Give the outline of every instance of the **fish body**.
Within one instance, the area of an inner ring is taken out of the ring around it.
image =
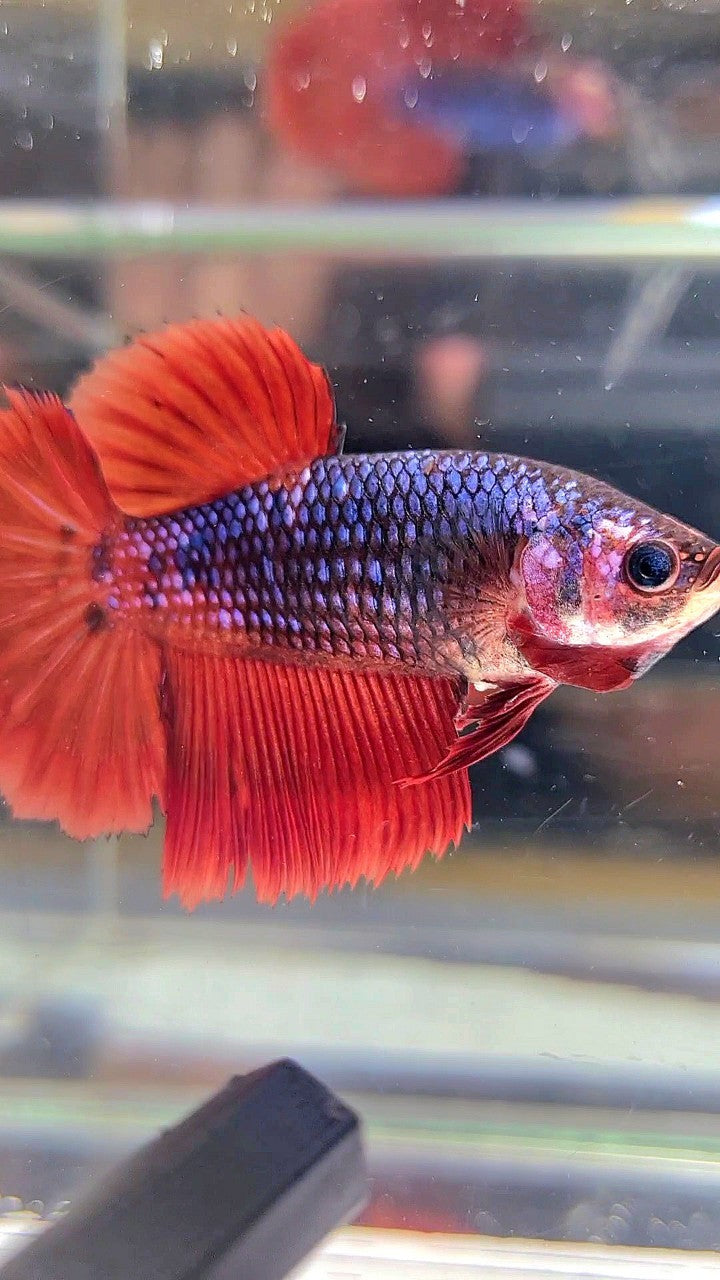
[[[582,134],[582,121],[544,92],[534,81],[527,85],[517,76],[479,69],[472,74],[447,70],[437,77],[423,79],[420,75],[403,87],[402,94],[397,95],[397,113],[411,101],[416,123],[427,123],[451,138],[461,139],[466,149],[484,152],[507,152],[519,147],[528,152],[541,152],[546,149],[570,145]]]
[[[147,631],[182,644],[224,652],[275,655],[286,660],[318,660],[479,679],[487,672],[487,650],[468,620],[483,607],[486,562],[499,535],[509,549],[557,503],[557,482],[526,461],[476,453],[423,451],[391,454],[331,456],[314,460],[309,466],[247,486],[208,503],[149,520],[129,521],[116,546],[123,566],[133,550],[136,572],[134,591],[141,593]],[[108,599],[112,609],[120,603],[121,592]],[[118,582],[128,581],[124,567],[118,567]]]
[[[190,905],[243,883],[249,866],[262,899],[385,877],[458,843],[471,817],[467,768],[509,742],[560,682],[605,691],[625,687],[720,606],[720,548],[703,534],[593,479],[548,463],[483,452],[432,451],[342,455],[328,380],[284,334],[242,319],[175,326],[108,356],[75,387],[69,412],[57,399],[10,392],[11,408],[0,415],[0,786],[20,817],[56,818],[75,837],[148,828],[156,799],[167,816],[164,884]]]
[[[297,661],[318,661],[361,668],[385,668],[481,682],[532,669],[496,624],[499,608],[509,623],[510,567],[530,538],[544,538],[542,554],[551,560],[550,539],[565,541],[571,550],[562,563],[562,591],[567,602],[579,595],[588,560],[608,588],[610,607],[605,610],[606,634],[624,645],[645,618],[631,609],[617,621],[614,616],[615,586],[611,562],[619,556],[614,540],[625,530],[634,539],[640,530],[659,540],[678,525],[600,482],[557,467],[513,456],[475,452],[427,451],[328,456],[229,493],[210,502],[146,520],[128,519],[115,544],[116,566],[107,608],[132,616],[145,633],[187,649]],[[687,529],[687,548],[710,551],[710,542]],[[683,571],[691,580],[698,566],[692,559]],[[598,592],[596,616],[602,612],[603,594]],[[596,674],[585,672],[589,688]]]

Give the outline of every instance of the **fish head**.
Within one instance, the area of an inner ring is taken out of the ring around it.
[[[625,687],[648,670],[683,637],[720,610],[720,546],[700,532],[627,497],[608,486],[580,475],[567,480],[567,473],[552,482],[562,500],[517,547],[512,573],[517,595],[507,628],[524,661],[533,669],[563,683],[604,691]]]

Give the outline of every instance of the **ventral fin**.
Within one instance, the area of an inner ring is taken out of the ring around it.
[[[458,733],[442,760],[430,772],[408,777],[405,782],[415,784],[445,777],[460,769],[465,770],[506,746],[522,729],[538,705],[557,687],[554,681],[543,676],[531,676],[524,680],[497,683],[482,689],[471,686],[465,703],[455,723]]]
[[[459,840],[470,819],[469,784],[463,769],[408,789],[395,785],[408,771],[430,775],[455,735],[454,720],[459,704],[459,687],[447,680],[350,672],[172,652],[166,655],[165,714],[168,741],[167,814],[164,885],[167,894],[178,893],[187,906],[224,895],[229,883],[239,888],[251,866],[258,898],[272,902],[281,894],[314,897],[322,889],[354,884],[362,877],[377,884],[389,873],[415,867],[427,851],[439,856]]]
[[[110,492],[123,511],[144,517],[206,501],[280,470],[335,451],[340,441],[330,385],[324,370],[309,362],[285,331],[265,328],[250,317],[195,320],[140,337],[128,346],[105,355],[77,384],[69,404],[99,457]]]

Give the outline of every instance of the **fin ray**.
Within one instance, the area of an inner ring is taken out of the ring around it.
[[[0,787],[17,817],[58,820],[69,834],[81,838],[110,831],[147,829],[152,819],[152,795],[162,793],[164,747],[157,695],[161,667],[155,646],[127,628],[114,628],[105,614],[106,587],[92,578],[91,551],[101,535],[121,518],[104,484],[96,459],[69,412],[54,396],[40,399],[9,390],[10,409],[0,414]],[[88,609],[97,611],[105,624],[95,629],[88,621]]]
[[[446,776],[458,769],[469,768],[509,744],[523,728],[539,704],[557,688],[555,681],[541,675],[496,684],[481,691],[471,688],[464,708],[456,719],[456,727],[467,731],[458,734],[441,760],[430,772],[420,771],[403,779],[407,786]]]
[[[355,883],[362,877],[377,883],[389,873],[416,866],[426,852],[442,855],[470,822],[469,785],[463,769],[409,790],[395,785],[409,759],[430,771],[454,735],[453,719],[458,705],[457,689],[451,682],[423,677],[381,675],[167,651],[166,710],[169,751],[164,886],[167,894],[178,892],[187,905],[224,894],[230,877],[239,888],[251,864],[258,898],[267,901],[302,893],[312,898],[323,888]]]
[[[333,398],[325,371],[309,362],[291,338],[281,330],[268,330],[250,318],[199,320],[170,326],[105,356],[76,384],[70,404],[99,457],[109,490],[122,510],[137,516],[150,516],[208,500],[294,464],[301,465],[334,449],[337,439]]]

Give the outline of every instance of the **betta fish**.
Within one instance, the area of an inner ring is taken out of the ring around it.
[[[328,377],[284,334],[245,317],[177,324],[106,356],[77,383],[67,407],[56,397],[11,390],[0,418],[0,789],[20,819],[55,819],[74,838],[149,828],[155,800],[166,816],[164,888],[191,905],[242,885],[250,868],[261,900],[382,879],[457,844],[471,817],[468,767],[506,745],[560,682],[599,691],[622,690],[720,606],[720,548],[710,538],[598,481],[555,465],[483,452],[432,451],[344,455]]]
[[[395,197],[433,196],[456,190],[469,155],[523,150],[526,154],[566,146],[581,137],[604,138],[617,129],[618,93],[611,74],[598,62],[555,53],[531,31],[531,13],[523,0],[383,0],[320,0],[288,22],[271,48],[266,77],[266,103],[269,126],[285,146],[344,176],[356,190]]]

